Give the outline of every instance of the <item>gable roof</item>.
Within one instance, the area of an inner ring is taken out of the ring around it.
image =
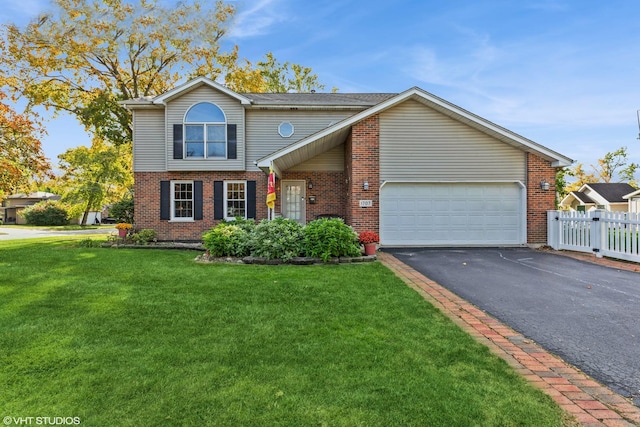
[[[623,199],[629,200],[630,199],[636,198],[640,198],[640,190],[637,190],[633,192],[625,195],[624,197],[623,195]]]
[[[607,201],[610,203],[626,203],[624,196],[634,192],[636,189],[628,183],[590,183],[588,184],[584,184],[580,191],[583,191],[588,188],[597,193]]]
[[[553,166],[558,167],[568,166],[573,163],[573,160],[517,134],[444,100],[417,87],[413,87],[399,94],[392,96],[365,110],[341,121],[321,131],[309,136],[258,160],[257,166],[266,171],[272,163],[277,173],[288,168],[311,158],[338,145],[345,140],[352,125],[357,123],[372,115],[382,112],[410,99],[415,100],[458,121],[517,148],[534,153],[551,162]]]
[[[180,96],[201,86],[208,86],[237,100],[243,105],[250,105],[251,101],[244,96],[229,89],[225,86],[205,77],[198,77],[174,88],[162,94],[155,97],[146,97],[121,101],[119,103],[129,108],[148,108],[154,106],[161,106],[173,98]]]
[[[583,192],[578,191],[574,191],[569,194],[571,194],[579,201],[584,204],[595,204],[597,203]]]

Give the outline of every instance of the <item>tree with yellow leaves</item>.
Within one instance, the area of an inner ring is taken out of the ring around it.
[[[41,16],[23,28],[7,24],[3,29],[6,42],[0,60],[0,73],[11,77],[6,83],[15,98],[25,98],[31,104],[68,112],[76,116],[87,129],[100,139],[119,145],[131,142],[130,114],[117,101],[159,95],[179,82],[199,75],[226,82],[233,90],[251,92],[286,90],[308,91],[323,88],[309,68],[286,64],[280,73],[291,74],[293,85],[274,88],[267,73],[269,64],[281,65],[269,55],[264,63],[256,67],[248,61],[239,59],[237,46],[229,52],[221,52],[220,42],[227,32],[235,12],[233,5],[219,1],[214,3],[195,1],[177,3],[174,7],[166,7],[162,0],[52,0],[54,11]]]

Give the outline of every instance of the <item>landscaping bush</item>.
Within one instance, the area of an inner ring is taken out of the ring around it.
[[[109,210],[109,215],[114,218],[120,223],[134,223],[134,199],[130,196],[125,196],[119,201],[113,204]]]
[[[64,225],[68,224],[68,219],[69,217],[67,209],[59,203],[54,201],[43,201],[35,204],[24,209],[22,213],[28,224],[37,225]]]
[[[303,253],[304,235],[303,226],[293,220],[282,218],[277,218],[271,221],[264,220],[259,223],[251,234],[250,242],[252,249],[252,255],[265,258],[269,260],[276,259],[280,259],[286,261]]]
[[[210,255],[215,257],[232,256],[243,257],[249,255],[250,251],[249,236],[249,230],[253,228],[248,222],[239,222],[238,223],[230,222],[223,222],[203,234],[203,245],[208,250]]]
[[[146,245],[153,241],[155,241],[157,237],[157,232],[152,229],[144,229],[132,234],[130,237],[136,244],[141,245]]]
[[[327,219],[325,218],[310,222],[304,229],[304,249],[306,255],[316,258],[321,258],[325,263],[334,257],[352,257],[361,255],[360,246],[358,240],[358,236],[351,227],[345,224],[342,219],[336,218]]]

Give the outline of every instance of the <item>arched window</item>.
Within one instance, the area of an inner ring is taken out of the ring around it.
[[[226,131],[226,118],[224,113],[217,105],[206,102],[202,102],[192,106],[186,113],[184,121],[184,130],[185,158],[226,158],[226,142],[227,138]]]

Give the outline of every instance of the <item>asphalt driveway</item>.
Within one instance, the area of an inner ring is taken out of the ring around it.
[[[545,252],[524,248],[450,248],[384,248],[385,252],[389,252],[416,270],[480,308],[625,397],[633,398],[636,405],[640,406],[640,274],[597,265]]]

